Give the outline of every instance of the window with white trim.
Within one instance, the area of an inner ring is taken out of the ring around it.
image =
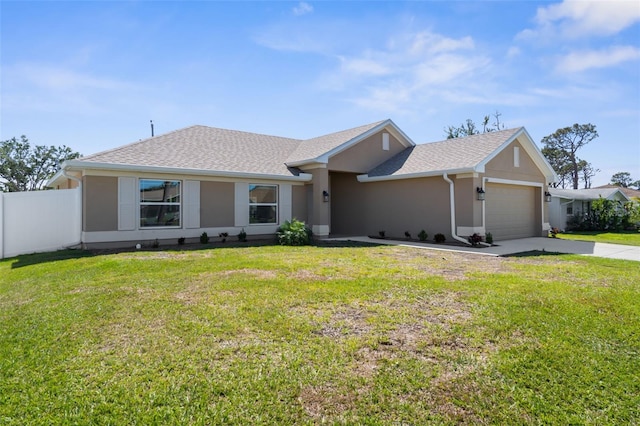
[[[566,210],[566,214],[570,216],[573,215],[573,207],[571,206],[567,206]]]
[[[277,224],[278,212],[278,185],[249,184],[249,224]]]
[[[139,179],[140,228],[157,227],[180,227],[181,223],[181,181],[169,181],[161,180]]]

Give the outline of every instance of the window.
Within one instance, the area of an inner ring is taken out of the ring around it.
[[[520,148],[518,147],[514,147],[513,153],[514,155],[514,167],[520,167]]]
[[[569,215],[573,215],[573,207],[571,206],[567,206],[567,210],[566,208],[567,213],[565,214]]]
[[[139,182],[140,198],[140,227],[180,227],[181,193],[181,181],[147,180],[142,178]]]
[[[276,224],[278,215],[277,192],[277,185],[269,185],[249,184],[249,204],[250,224]]]

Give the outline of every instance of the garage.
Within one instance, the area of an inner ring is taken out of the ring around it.
[[[541,226],[539,202],[536,201],[536,187],[504,184],[487,183],[485,200],[486,218],[486,231],[491,233],[495,240],[513,239],[539,236],[539,230]]]

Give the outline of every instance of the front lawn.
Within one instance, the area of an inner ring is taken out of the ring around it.
[[[617,244],[637,246],[640,246],[640,231],[624,231],[616,232],[594,231],[571,231],[569,232],[557,234],[557,238],[595,242]]]
[[[5,425],[58,424],[458,424],[640,424],[640,270],[636,262],[575,256],[497,258],[387,246],[361,247],[279,247],[268,246],[181,251],[154,251],[99,255],[73,252],[28,256],[0,261],[0,423]]]

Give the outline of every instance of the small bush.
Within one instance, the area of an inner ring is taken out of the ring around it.
[[[378,232],[380,238],[385,238],[386,232],[387,231],[382,230]]]
[[[245,230],[244,231],[244,227],[237,236],[239,241],[242,242],[246,242],[247,240],[247,234]]]
[[[485,235],[485,240],[487,244],[493,244],[493,237],[491,233],[489,232],[488,231]]]
[[[219,237],[221,238],[221,242],[224,243],[226,242],[226,238],[228,237],[228,233],[226,232],[222,232],[224,233],[219,233]]]
[[[472,246],[478,246],[482,240],[482,236],[476,233],[475,233],[467,238],[470,244],[472,244]]]
[[[428,237],[428,236],[427,232],[423,229],[418,233],[418,237],[420,241],[426,241]]]
[[[434,237],[434,241],[437,243],[441,243],[445,242],[446,238],[444,234],[440,233],[436,233]]]
[[[203,232],[200,237],[200,243],[203,244],[208,244],[209,240],[209,237],[206,232]]]
[[[185,237],[180,237],[178,240],[178,244],[180,245],[184,245],[185,243]]]
[[[404,235],[405,235],[406,238],[410,239],[411,237],[411,233],[409,231],[405,231]]]
[[[291,221],[286,221],[278,228],[277,233],[278,242],[282,245],[295,246],[309,245],[311,243],[312,233],[310,229],[302,222],[296,219],[292,219]]]
[[[160,244],[158,239],[157,238],[153,241],[152,246],[152,248],[159,248]]]

